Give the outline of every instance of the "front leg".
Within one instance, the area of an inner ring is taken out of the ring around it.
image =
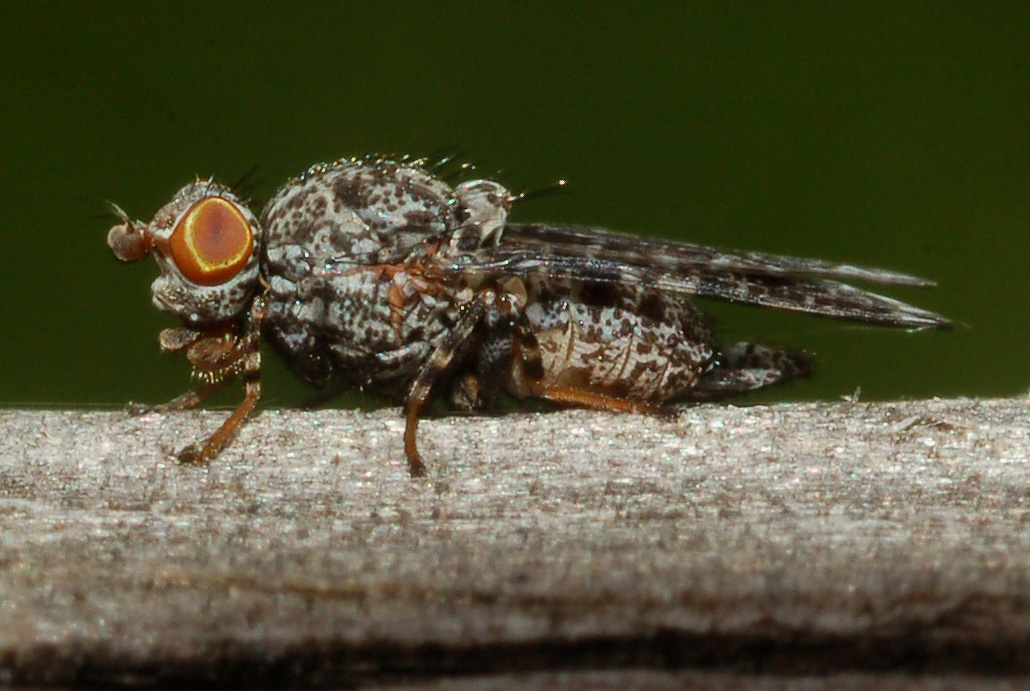
[[[207,380],[199,386],[163,404],[153,405],[130,403],[127,408],[131,415],[143,415],[151,413],[162,413],[190,409],[195,407],[230,381],[233,377],[229,376],[213,380]],[[160,334],[158,340],[161,352],[167,354],[190,348],[204,338],[204,332],[185,326],[163,330]]]
[[[163,404],[155,405],[129,404],[129,413],[133,415],[143,415],[153,413],[164,413],[192,409],[198,405],[211,395],[225,386],[233,378],[229,377],[218,381],[203,384]]]
[[[224,351],[217,354],[216,361],[234,373],[242,366],[242,372],[245,388],[245,397],[239,406],[214,434],[209,437],[199,448],[195,445],[191,445],[181,450],[178,455],[178,461],[185,463],[206,463],[219,454],[237,435],[245,422],[252,414],[262,394],[260,376],[261,359],[260,348],[260,329],[266,314],[266,302],[264,296],[257,296],[251,305],[249,322],[246,334],[234,342],[236,347],[231,350],[237,356],[233,359],[226,359]],[[216,387],[223,382],[216,381],[211,385]],[[212,358],[218,351],[212,350]]]

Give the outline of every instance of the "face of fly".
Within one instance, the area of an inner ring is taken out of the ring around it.
[[[259,284],[258,248],[260,233],[257,219],[238,197],[227,188],[212,181],[199,180],[184,187],[147,223],[131,220],[121,209],[113,207],[122,222],[109,230],[108,245],[115,257],[124,262],[135,262],[153,253],[162,274],[152,283],[152,300],[157,309],[175,314],[188,323],[198,325],[230,319],[245,311]]]

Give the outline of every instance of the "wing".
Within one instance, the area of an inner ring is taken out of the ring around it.
[[[473,253],[469,264],[454,265],[456,271],[494,273],[524,277],[542,276],[588,283],[636,283],[674,294],[715,298],[734,302],[871,323],[916,329],[949,328],[952,323],[940,315],[840,282],[844,280],[858,280],[889,285],[928,287],[934,283],[901,273],[822,261],[750,252],[728,252],[691,244],[635,237],[596,228],[539,224],[508,224],[497,247],[482,253]]]

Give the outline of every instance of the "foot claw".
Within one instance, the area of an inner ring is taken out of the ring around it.
[[[130,402],[125,406],[125,411],[129,416],[138,417],[154,412],[154,407],[149,405],[135,402]]]
[[[654,415],[665,421],[670,421],[676,419],[682,411],[682,408],[670,405],[656,406],[653,412]]]
[[[189,445],[178,452],[176,456],[177,462],[181,464],[194,464],[202,461],[200,450],[196,445]]]

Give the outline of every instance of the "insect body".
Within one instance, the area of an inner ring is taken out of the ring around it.
[[[704,400],[760,388],[809,371],[808,361],[800,354],[747,344],[720,349],[690,297],[698,296],[914,329],[949,327],[941,316],[840,282],[848,279],[918,287],[932,284],[904,274],[819,261],[750,253],[724,252],[688,244],[643,239],[590,228],[506,222],[516,196],[494,181],[476,180],[451,187],[417,164],[376,158],[318,164],[280,188],[257,219],[229,188],[204,179],[187,185],[147,223],[134,221],[115,207],[122,221],[109,232],[108,245],[119,260],[136,261],[153,252],[162,272],[152,285],[154,306],[182,317],[182,326],[163,331],[158,341],[165,352],[184,350],[202,384],[157,410],[188,409],[241,372],[247,389],[243,403],[212,437],[179,453],[183,461],[208,461],[230,442],[261,396],[259,339],[264,332],[298,375],[319,388],[342,381],[403,400],[406,406],[405,451],[413,476],[426,472],[415,443],[419,412],[434,393],[459,410],[492,408],[502,393],[607,409],[651,411],[674,399]]]

